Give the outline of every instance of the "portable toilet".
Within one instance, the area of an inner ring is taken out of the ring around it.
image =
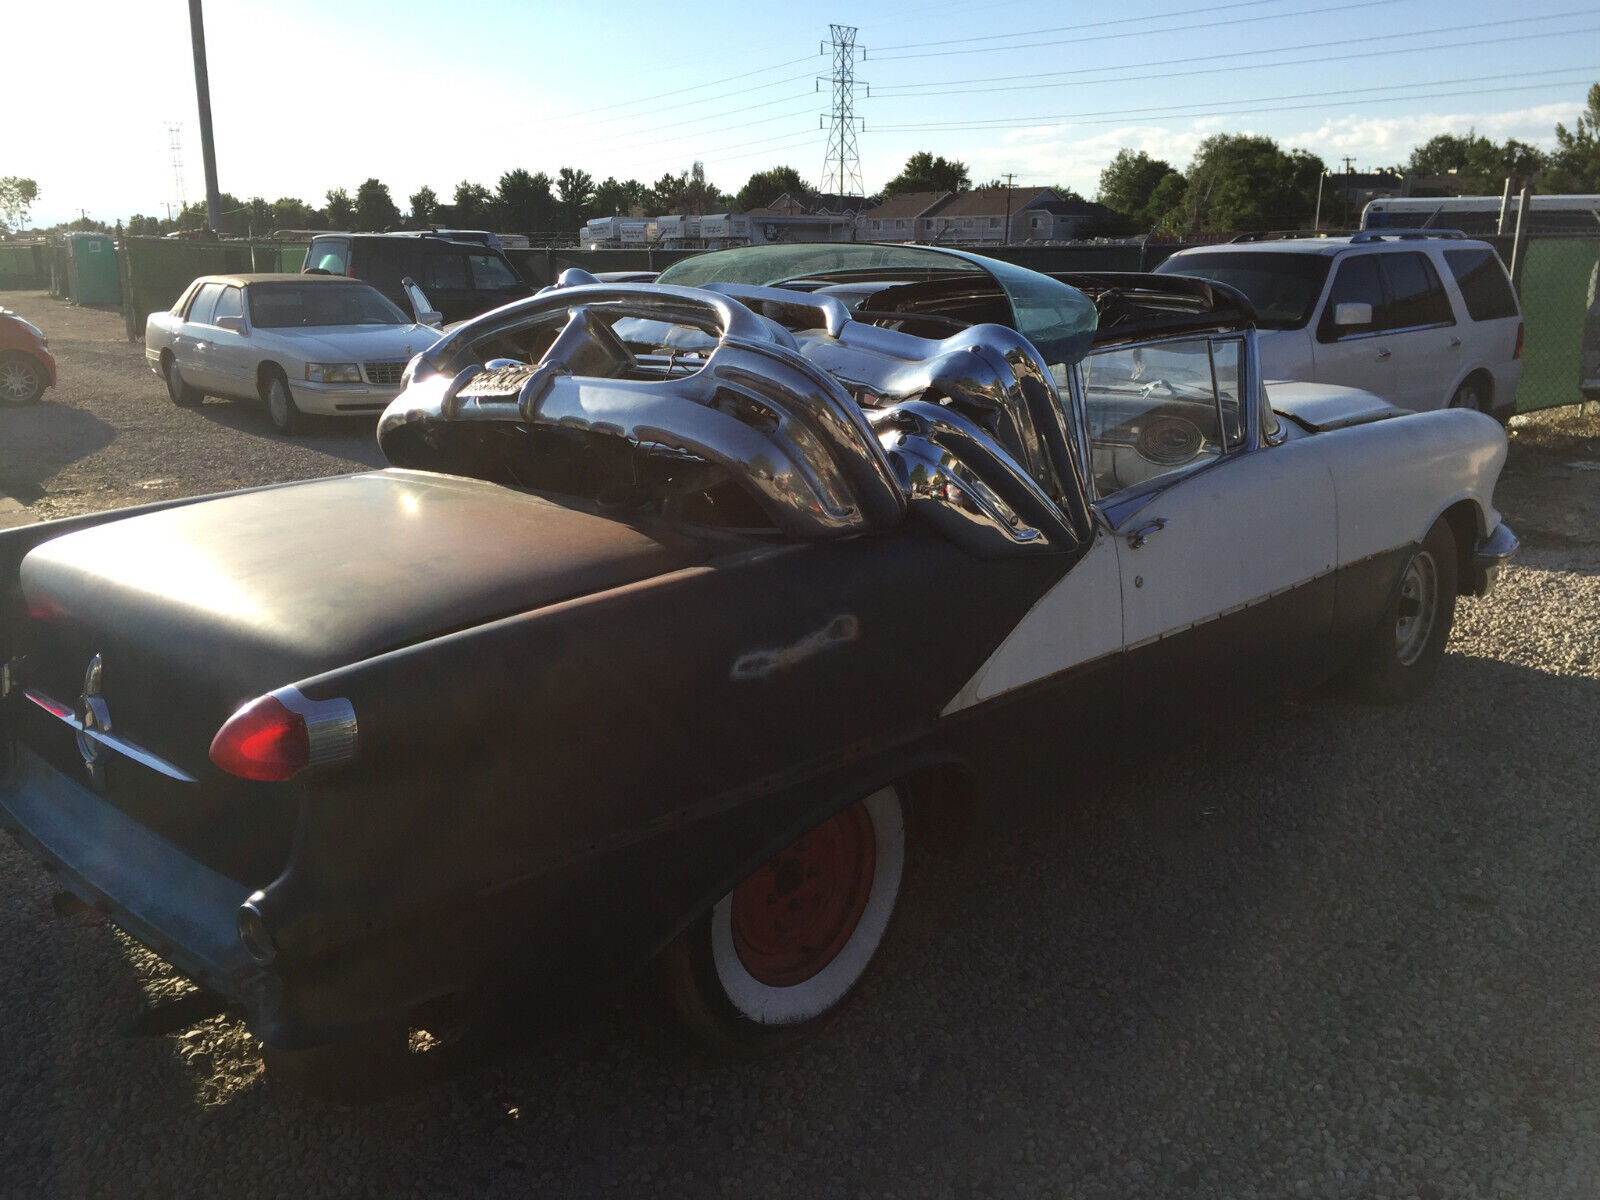
[[[69,233],[65,237],[68,279],[68,298],[74,303],[82,305],[114,305],[120,303],[120,289],[114,239],[109,235],[98,233]]]

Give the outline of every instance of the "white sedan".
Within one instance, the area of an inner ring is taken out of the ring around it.
[[[304,274],[245,274],[196,278],[170,310],[149,315],[145,338],[147,363],[165,380],[172,403],[186,407],[197,405],[208,395],[261,400],[276,431],[294,433],[301,414],[352,415],[380,413],[399,391],[406,362],[439,339],[439,329],[412,321],[370,284],[342,277]]]

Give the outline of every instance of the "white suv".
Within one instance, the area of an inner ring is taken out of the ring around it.
[[[1362,388],[1408,410],[1472,407],[1504,419],[1513,412],[1522,369],[1523,327],[1516,297],[1494,247],[1456,234],[1416,231],[1385,231],[1342,236],[1245,241],[1179,251],[1157,267],[1158,273],[1191,275],[1230,285],[1246,295],[1256,310],[1262,378],[1300,380]]]

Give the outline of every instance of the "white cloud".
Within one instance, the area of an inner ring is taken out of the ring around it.
[[[1280,144],[1304,148],[1318,154],[1331,165],[1348,154],[1359,168],[1374,168],[1402,163],[1416,146],[1443,132],[1465,135],[1469,130],[1498,142],[1513,138],[1548,149],[1554,145],[1554,126],[1559,122],[1571,125],[1584,106],[1578,102],[1563,102],[1498,113],[1428,113],[1391,117],[1366,117],[1348,116],[1327,120],[1317,127],[1280,140]]]

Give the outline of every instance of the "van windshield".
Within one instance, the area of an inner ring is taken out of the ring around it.
[[[1269,330],[1299,329],[1307,325],[1321,292],[1331,261],[1326,255],[1262,252],[1231,252],[1220,251],[1169,258],[1156,269],[1158,274],[1194,276],[1231,286],[1246,295],[1255,311],[1257,328]]]

